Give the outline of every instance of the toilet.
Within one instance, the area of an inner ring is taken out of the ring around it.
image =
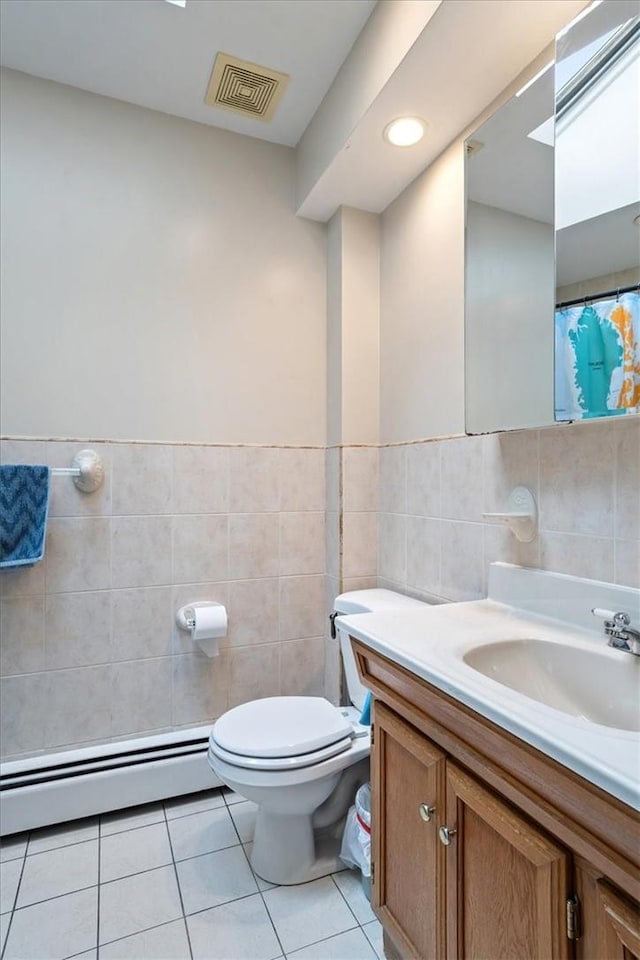
[[[338,631],[350,706],[337,708],[324,698],[299,696],[273,697],[247,702],[228,711],[215,722],[209,740],[208,761],[215,774],[225,784],[258,805],[251,859],[252,868],[261,879],[277,884],[297,884],[325,876],[343,866],[338,855],[345,817],[358,787],[369,779],[370,728],[358,722],[367,691],[360,681],[348,634]],[[400,610],[424,605],[418,601],[382,588],[348,592],[335,599],[336,614],[350,614]]]

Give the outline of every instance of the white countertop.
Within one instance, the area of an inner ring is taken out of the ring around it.
[[[640,810],[640,734],[598,724],[584,718],[570,715],[541,703],[485,676],[464,662],[463,655],[472,648],[509,639],[541,638],[574,647],[578,658],[581,650],[594,651],[594,645],[604,657],[622,657],[629,670],[640,670],[637,657],[608,648],[604,636],[489,599],[485,600],[419,608],[405,612],[367,613],[339,617],[335,624],[371,648],[451,696],[634,808]]]

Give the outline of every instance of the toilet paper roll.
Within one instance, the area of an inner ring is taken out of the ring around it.
[[[195,625],[192,629],[192,639],[196,642],[203,640],[220,638],[226,636],[227,632],[227,609],[221,604],[212,603],[200,606],[193,605],[193,617],[195,621]]]

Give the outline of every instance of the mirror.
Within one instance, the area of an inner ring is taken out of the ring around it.
[[[640,391],[638,300],[640,233],[633,219],[640,211],[638,44],[637,0],[609,0],[589,8],[558,37],[556,70],[552,60],[466,140],[465,375],[465,432],[473,434],[544,426],[562,420],[637,411]],[[606,404],[623,400],[625,405],[612,409]],[[560,98],[556,119],[556,87]],[[620,146],[624,151],[624,164],[618,156]]]
[[[558,37],[556,48],[555,91],[556,111],[555,168],[556,286],[555,341],[555,416],[558,421],[640,413],[640,322],[640,20],[637,3],[604,2]]]

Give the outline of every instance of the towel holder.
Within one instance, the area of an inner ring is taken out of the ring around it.
[[[71,476],[76,487],[84,493],[90,493],[96,491],[104,482],[104,465],[102,460],[96,452],[90,449],[85,449],[78,452],[74,457],[71,467],[57,467],[51,468],[51,476]]]

